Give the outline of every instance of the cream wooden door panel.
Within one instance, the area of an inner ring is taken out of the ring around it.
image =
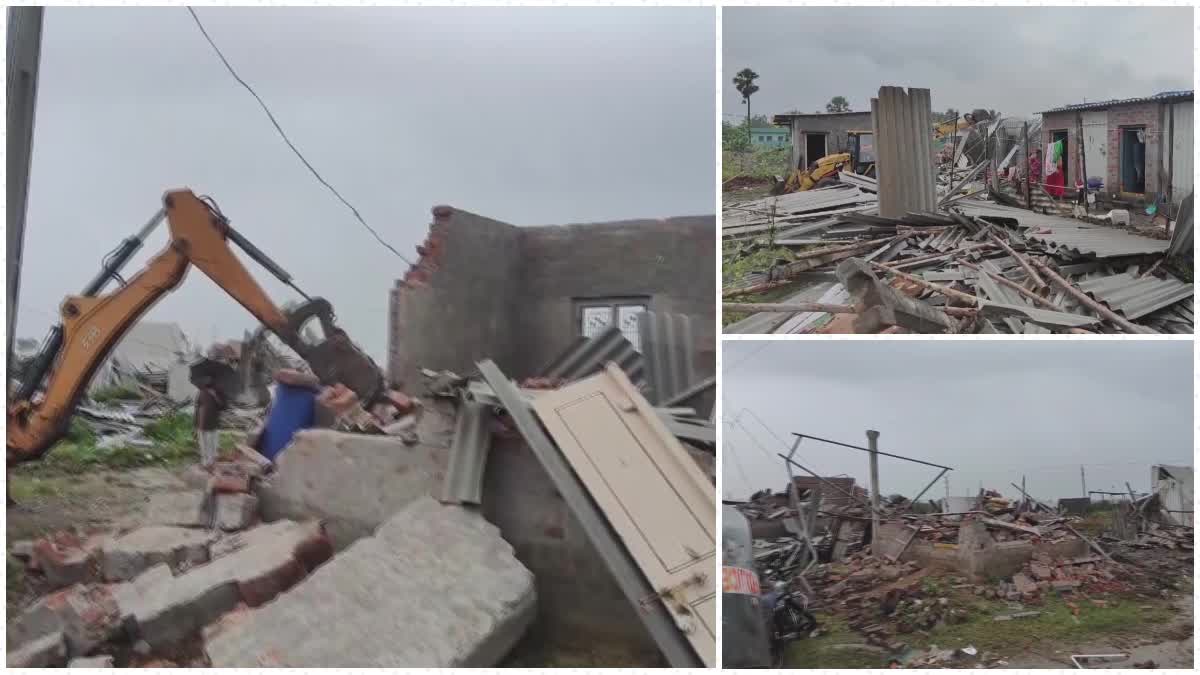
[[[654,587],[706,666],[715,666],[715,489],[679,442],[665,427],[652,407],[620,369],[611,364],[602,372],[536,398],[532,407],[649,582]]]

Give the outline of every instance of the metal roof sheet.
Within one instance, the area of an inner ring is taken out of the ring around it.
[[[1075,111],[1090,110],[1108,108],[1116,106],[1148,102],[1160,102],[1193,100],[1194,90],[1180,90],[1159,93],[1148,97],[1128,98],[1068,105],[1043,111],[1039,114]]]
[[[1120,274],[1082,280],[1077,283],[1078,287],[1086,293],[1109,306],[1129,319],[1136,319],[1190,297],[1194,294],[1194,286],[1173,277],[1162,279],[1151,276],[1137,278],[1129,272]]]

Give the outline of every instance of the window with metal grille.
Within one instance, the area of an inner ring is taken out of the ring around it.
[[[615,325],[636,350],[641,351],[640,336],[638,325],[638,317],[648,309],[648,298],[625,298],[623,299],[579,299],[575,301],[577,318],[580,334],[589,338],[599,334]]]

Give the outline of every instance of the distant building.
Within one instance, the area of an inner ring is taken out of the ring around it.
[[[857,170],[875,162],[871,112],[857,112],[800,114],[780,114],[772,117],[773,124],[790,128],[791,150],[790,169],[803,169],[825,156],[840,153],[851,153]]]
[[[135,373],[153,373],[167,376],[173,368],[186,368],[186,363],[195,355],[195,351],[178,324],[142,321],[134,325],[126,334],[98,368],[89,387],[89,391],[120,385],[132,386],[135,381]]]
[[[782,147],[788,145],[790,141],[790,132],[787,128],[773,127],[765,128],[751,128],[751,142],[753,146],[759,146]]]
[[[1082,158],[1088,176],[1103,179],[1103,192],[1120,194],[1128,198],[1143,198],[1148,202],[1155,202],[1161,194],[1165,206],[1168,197],[1177,208],[1193,189],[1193,90],[1160,93],[1149,97],[1075,104],[1042,111],[1041,145],[1045,147],[1058,140],[1066,140],[1064,158],[1067,188],[1084,182],[1078,145],[1081,127],[1084,151]]]

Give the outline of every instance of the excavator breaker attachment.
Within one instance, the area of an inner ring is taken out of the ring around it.
[[[322,383],[328,385],[341,383],[355,392],[364,406],[370,405],[385,389],[384,376],[378,365],[349,338],[347,334],[336,325],[333,310],[329,302],[321,298],[314,298],[285,312],[287,318],[290,335],[279,336],[305,360]],[[304,326],[315,317],[325,338],[317,343],[308,343]]]

